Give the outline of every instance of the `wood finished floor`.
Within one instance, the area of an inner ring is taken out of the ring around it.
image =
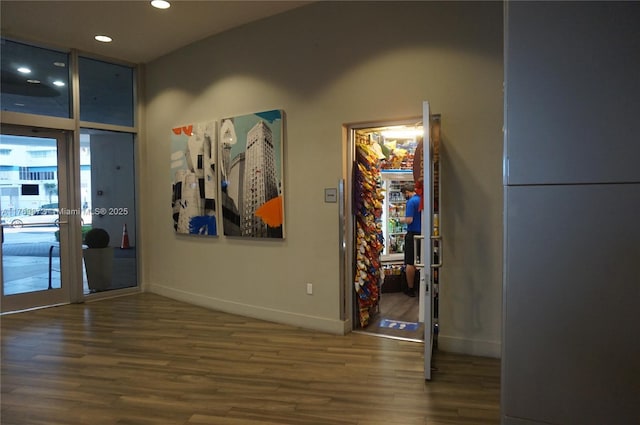
[[[324,425],[499,424],[499,360],[436,352],[434,380],[425,383],[422,373],[422,344],[356,334],[337,336],[212,311],[152,294],[140,294],[84,304],[56,307],[1,317],[1,424],[6,425],[103,425],[194,425],[199,424],[242,425]]]

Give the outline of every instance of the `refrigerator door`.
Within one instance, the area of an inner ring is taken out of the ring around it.
[[[381,259],[384,262],[393,262],[402,263],[404,258],[404,238],[406,231],[406,224],[401,224],[397,218],[405,216],[406,200],[401,190],[403,185],[408,182],[413,182],[413,176],[410,170],[399,170],[387,171],[383,170],[381,174],[385,196],[382,217],[384,244],[384,249]]]

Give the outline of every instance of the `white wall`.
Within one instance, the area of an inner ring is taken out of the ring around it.
[[[146,287],[151,291],[221,310],[333,332],[341,332],[338,227],[338,205],[323,203],[324,188],[335,187],[343,176],[342,125],[348,123],[419,116],[423,100],[429,100],[433,111],[442,115],[443,157],[442,230],[446,240],[441,295],[440,348],[476,354],[500,356],[502,241],[502,3],[422,2],[321,2],[239,28],[194,44],[148,64],[146,79],[146,138],[143,148],[143,253]],[[214,239],[175,236],[172,228],[169,160],[171,127],[270,109],[285,109],[285,197],[286,239],[282,241],[241,240],[222,237]],[[306,281],[314,283],[314,295],[305,295]]]

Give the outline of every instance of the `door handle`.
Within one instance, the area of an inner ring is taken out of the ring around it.
[[[425,266],[421,259],[422,255],[418,256],[418,252],[419,242],[424,240],[424,236],[422,235],[414,235],[413,239],[414,257],[414,266],[417,268],[424,268]],[[422,254],[421,251],[420,254]]]
[[[438,263],[433,263],[429,266],[432,268],[439,268],[442,266],[443,262],[443,240],[441,235],[432,235],[431,238],[432,248],[432,252],[435,253],[436,249],[435,242],[438,241],[438,251],[437,249],[438,257]]]

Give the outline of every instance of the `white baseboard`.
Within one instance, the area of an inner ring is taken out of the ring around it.
[[[440,334],[438,336],[438,348],[444,351],[483,357],[501,358],[501,343],[494,341],[486,341],[466,339],[457,337],[451,337]]]
[[[191,304],[227,313],[278,323],[285,324],[302,328],[320,331],[333,334],[345,335],[347,327],[347,322],[339,320],[334,320],[273,309],[260,306],[251,305],[202,295],[154,284],[150,284],[145,288],[149,292],[154,293]]]

